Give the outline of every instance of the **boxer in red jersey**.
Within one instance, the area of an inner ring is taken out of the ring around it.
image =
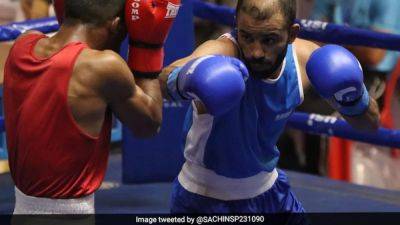
[[[18,37],[9,55],[5,66],[4,95],[5,119],[11,174],[16,186],[16,205],[13,214],[94,214],[94,193],[100,186],[106,170],[110,140],[111,122],[112,112],[139,137],[148,137],[157,133],[162,119],[162,100],[159,83],[157,76],[161,69],[163,56],[162,47],[175,16],[168,16],[170,3],[179,6],[179,0],[130,1],[120,0],[56,0],[56,6],[63,5],[64,11],[58,14],[58,18],[62,23],[59,31],[52,38],[33,30]],[[121,57],[112,50],[118,50],[125,35],[128,27],[132,46],[127,64]],[[124,20],[124,11],[128,12]],[[135,18],[133,13],[140,15]]]

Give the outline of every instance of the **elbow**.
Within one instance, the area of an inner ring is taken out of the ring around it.
[[[373,132],[377,131],[380,127],[381,116],[378,104],[375,99],[370,98],[370,103],[369,108],[366,115],[368,122],[368,130]]]
[[[161,116],[156,119],[151,121],[151,125],[150,123],[149,126],[148,132],[147,132],[145,137],[142,138],[151,138],[155,136],[160,132],[162,124],[162,116]]]
[[[143,123],[141,126],[134,129],[131,130],[133,130],[133,134],[138,138],[143,139],[148,139],[154,137],[160,132],[162,123],[162,117],[161,115],[152,118]]]
[[[377,132],[379,128],[379,122],[371,121],[360,123],[353,123],[349,121],[348,121],[351,126],[355,129],[359,131],[368,132]]]
[[[358,127],[359,130],[369,132],[377,132],[380,126],[379,123],[379,121],[369,121],[371,122],[367,123],[364,125],[360,127]]]
[[[343,116],[345,117],[347,122],[354,128],[360,131],[371,132],[377,132],[380,127],[380,117],[379,113],[367,113],[358,117],[349,117]]]
[[[372,121],[370,121],[368,126],[366,130],[372,132],[377,132],[380,127],[380,118],[379,114],[377,115],[375,115],[373,119],[370,120]]]
[[[141,139],[148,139],[156,136],[159,132],[161,128],[161,123],[156,123],[152,124],[148,124],[139,129],[134,129],[133,132],[134,136]]]

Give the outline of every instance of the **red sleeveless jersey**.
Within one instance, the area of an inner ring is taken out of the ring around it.
[[[83,49],[88,48],[85,44],[78,42],[70,43],[50,57],[44,59],[35,57],[33,49],[38,40],[48,37],[42,34],[29,34],[18,39],[12,48],[6,61],[4,83],[4,101],[6,133],[11,173],[16,186],[24,193],[30,196],[52,198],[76,198],[91,194],[100,186],[106,171],[110,142],[111,124],[111,112],[107,110],[101,132],[98,137],[93,137],[81,130],[75,121],[67,103],[68,86],[76,59]]]

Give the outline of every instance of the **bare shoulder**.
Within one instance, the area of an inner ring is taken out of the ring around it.
[[[133,76],[125,62],[123,58],[116,53],[110,50],[106,50],[102,51],[90,49],[84,49],[77,59],[74,70],[74,74],[76,75],[76,79],[89,86],[101,92],[108,92],[111,90],[122,90],[130,87],[134,84],[134,80]]]
[[[302,83],[304,90],[306,90],[310,88],[311,87],[308,78],[307,73],[305,68],[308,61],[311,55],[314,51],[320,47],[320,46],[313,42],[306,40],[297,38],[293,43],[296,53],[300,68],[299,67],[300,71]]]
[[[224,55],[233,57],[237,57],[238,55],[238,49],[234,42],[228,38],[224,37],[215,40],[211,40],[207,41],[201,45],[195,50],[193,54],[197,57],[214,54],[215,55]]]
[[[320,47],[319,45],[311,41],[306,40],[297,38],[294,42],[296,53],[300,62],[306,63],[313,52]]]
[[[100,77],[105,78],[109,78],[118,77],[124,75],[124,70],[128,69],[126,63],[123,58],[116,53],[110,50],[104,50],[102,51],[90,49],[84,49],[80,55],[77,60],[77,65],[75,65],[81,69],[91,70],[91,71]]]
[[[78,59],[80,64],[91,67],[93,69],[106,72],[105,70],[112,70],[113,68],[118,66],[118,64],[124,63],[124,60],[116,53],[110,50],[105,50],[103,51],[91,49],[87,48],[88,49],[84,49]]]
[[[237,48],[233,42],[227,38],[220,38],[216,40],[210,40],[205,42],[195,49],[193,53],[190,55],[184,58],[178,60],[163,69],[163,73],[161,74],[169,74],[174,68],[185,65],[187,62],[193,59],[209,55],[223,55],[227,56],[236,57],[240,54],[238,54],[238,50]]]

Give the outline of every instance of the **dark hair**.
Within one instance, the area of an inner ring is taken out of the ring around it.
[[[260,20],[267,19],[274,13],[280,12],[284,16],[286,23],[286,25],[290,26],[294,24],[296,18],[296,14],[297,8],[296,0],[256,0],[259,1],[265,1],[265,4],[263,8],[258,8],[254,5],[244,4],[245,2],[248,3],[252,1],[246,0],[238,0],[236,10],[236,17],[238,14],[243,9],[253,17]]]
[[[78,20],[78,21],[86,24],[101,25],[110,20],[114,18],[119,16],[123,16],[125,0],[64,0],[65,16],[65,20],[66,24],[69,20]]]

